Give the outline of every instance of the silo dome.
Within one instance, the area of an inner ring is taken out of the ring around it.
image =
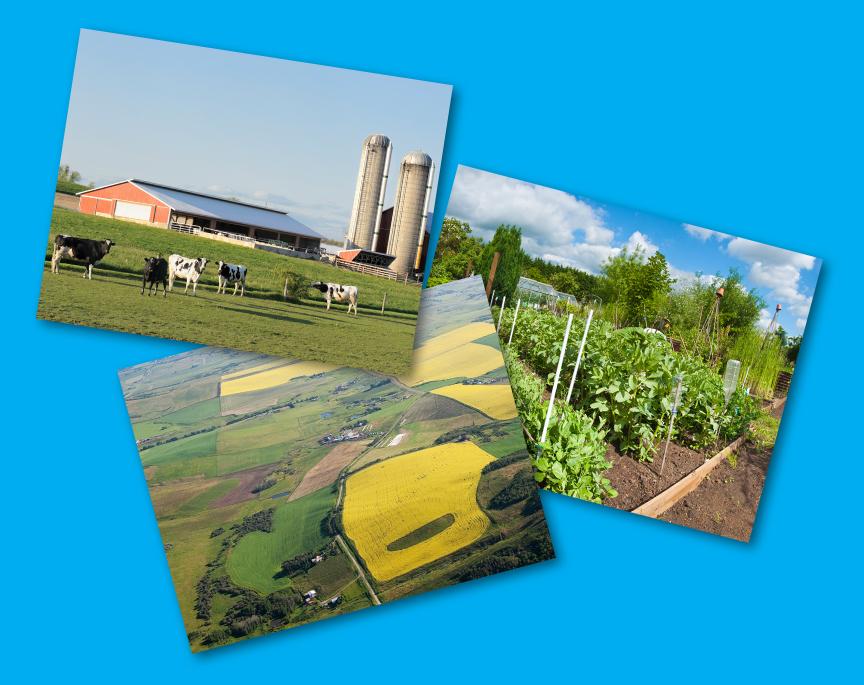
[[[402,163],[420,166],[431,167],[432,165],[432,160],[429,155],[421,151],[411,151],[403,158]]]
[[[364,146],[369,145],[385,147],[389,145],[390,141],[388,137],[382,134],[371,134],[365,138],[363,144]]]

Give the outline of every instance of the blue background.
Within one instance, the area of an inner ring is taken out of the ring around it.
[[[186,8],[179,3],[70,3],[53,8],[30,2],[7,6],[0,31],[3,68],[4,307],[8,313],[3,337],[8,361],[2,480],[2,640],[4,670],[40,680],[87,675],[95,680],[244,682],[397,681],[711,680],[860,675],[860,580],[860,297],[862,214],[861,17],[829,2],[757,8],[755,3],[642,8],[606,3],[603,10],[532,4],[475,9],[468,3],[322,5],[321,11],[286,5]],[[824,266],[752,541],[750,546],[544,493],[558,560],[196,656],[189,651],[116,375],[119,368],[189,349],[189,345],[35,321],[35,308],[79,27],[86,27],[451,83],[455,89],[441,178],[438,227],[458,162],[822,257]]]

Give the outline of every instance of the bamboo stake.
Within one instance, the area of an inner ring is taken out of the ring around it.
[[[674,420],[677,413],[680,400],[683,379],[683,375],[679,374],[676,377],[677,384],[675,392],[666,443],[664,449],[663,458],[661,463],[660,476],[662,477],[672,430],[674,424]]]
[[[565,403],[569,404],[571,399],[575,383],[575,379],[581,364],[584,348],[586,344],[588,332],[593,318],[593,310],[589,310],[589,313],[586,322],[582,340],[581,341],[576,361],[572,375],[571,380],[566,398]]]
[[[502,298],[501,306],[499,312],[499,316],[498,323],[496,328],[496,332],[500,332],[500,328],[502,320],[505,302],[506,302],[506,294]]]
[[[554,405],[557,388],[569,337],[570,328],[572,324],[573,314],[571,313],[568,317],[556,372],[551,393],[540,441],[541,446],[545,442],[546,436]]]
[[[514,334],[516,322],[518,315],[521,303],[521,298],[517,300],[517,306],[515,311],[510,333],[508,340],[508,346],[511,344],[513,335]]]

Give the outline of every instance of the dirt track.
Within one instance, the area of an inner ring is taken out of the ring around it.
[[[351,441],[341,443],[336,446],[312,468],[306,474],[301,482],[288,498],[290,502],[334,482],[343,468],[347,465],[368,446],[369,441]]]

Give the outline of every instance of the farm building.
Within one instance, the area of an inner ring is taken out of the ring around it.
[[[137,179],[131,179],[79,192],[79,212],[154,225],[181,231],[225,236],[253,242],[268,243],[295,250],[316,251],[320,249],[321,236],[313,230],[281,211]]]

